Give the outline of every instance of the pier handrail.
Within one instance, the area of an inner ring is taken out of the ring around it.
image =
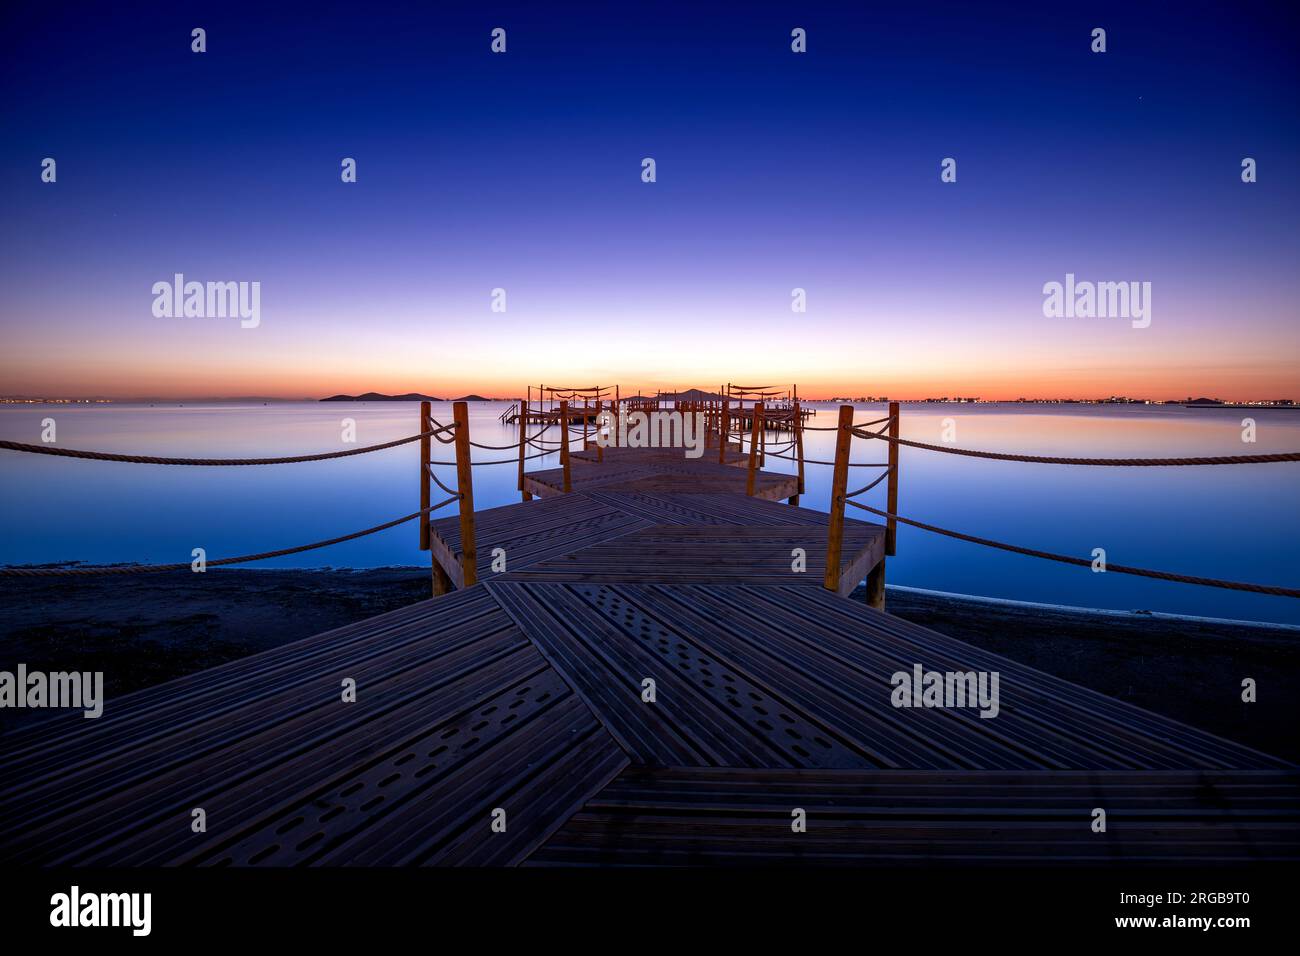
[[[355,449],[298,456],[267,458],[192,458],[134,455],[71,449],[0,440],[0,449],[89,460],[129,463],[186,466],[248,466],[313,462],[360,455],[396,447],[448,433],[455,426],[446,426],[433,422],[438,427],[393,441]]]
[[[435,483],[459,504],[461,557],[460,562],[464,586],[468,587],[476,582],[477,554],[476,550],[472,466],[467,401],[453,402],[453,438],[456,456],[457,486],[455,490],[449,488],[434,474],[429,437],[422,437],[420,447],[420,513],[427,515],[420,523],[419,536],[419,549],[431,552],[431,523],[427,516],[430,507],[431,483]],[[430,431],[431,415],[429,402],[421,401],[419,411],[421,432]],[[437,573],[439,569],[436,558],[431,555],[434,570],[434,591],[439,594],[442,582]]]
[[[941,535],[1010,552],[1078,566],[1091,567],[1093,562],[1088,559],[1023,547],[963,533],[928,524],[856,502],[848,501],[851,505],[880,516]],[[1295,598],[1300,598],[1300,589],[1209,578],[1115,564],[1107,562],[1105,569],[1106,573],[1115,572],[1181,583],[1186,583],[1219,588]]]
[[[841,405],[839,411],[836,448],[833,471],[824,584],[827,589],[837,592],[840,584],[840,556],[842,552],[843,530],[846,504],[864,508],[852,499],[887,481],[887,500],[890,516],[896,512],[899,482],[898,444],[890,443],[887,463],[849,463],[853,438],[874,434],[853,423],[854,408],[850,405]],[[848,468],[854,464],[863,467],[883,468],[882,473],[872,481],[853,491],[848,490]],[[885,558],[896,555],[896,519],[887,517],[882,569],[877,575],[878,587],[883,588],[883,566]],[[900,430],[899,402],[890,402],[888,417],[867,424],[883,422],[890,435],[896,438]]]
[[[205,567],[223,566],[269,559],[323,548],[383,531],[429,514],[457,500],[459,496],[452,496],[438,503],[402,517],[365,529],[345,535],[303,545],[242,556],[205,560]],[[113,565],[66,568],[0,568],[0,576],[25,577],[78,575],[105,575],[170,571],[193,569],[193,562],[153,565]]]

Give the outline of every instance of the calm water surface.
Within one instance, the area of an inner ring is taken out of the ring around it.
[[[1300,464],[1171,468],[1092,468],[983,461],[902,448],[899,513],[967,533],[1086,558],[1100,546],[1112,563],[1293,587],[1300,583]],[[87,562],[188,563],[192,547],[203,547],[214,558],[291,546],[352,531],[409,513],[418,507],[417,445],[329,462],[242,468],[201,468],[102,463],[1,452],[0,563]],[[417,431],[417,405],[401,403],[196,404],[192,405],[0,406],[0,438],[39,443],[44,418],[53,417],[62,447],[190,457],[286,456],[341,449],[342,419],[356,419],[358,444],[382,443]],[[1186,409],[1167,406],[904,405],[902,436],[939,444],[946,419],[954,419],[957,447],[1069,456],[1163,457],[1300,451],[1300,411]],[[890,583],[1032,601],[1300,623],[1300,601],[1105,574],[983,548],[903,526],[888,575]],[[427,564],[413,523],[356,541],[251,567],[362,567]],[[474,492],[479,509],[518,501],[514,463],[476,468]],[[497,421],[504,403],[471,404],[471,435],[479,443],[505,445],[518,435]],[[809,466],[804,506],[826,510],[830,469]],[[808,432],[807,457],[832,459],[834,433]],[[854,461],[883,461],[885,444],[857,440]],[[1258,442],[1243,444],[1241,421],[1248,415],[1257,421]],[[811,425],[833,425],[835,407],[823,404]],[[883,406],[861,406],[859,421],[883,414]],[[475,451],[476,461],[513,456],[511,452]],[[883,483],[863,500],[883,508]],[[451,405],[434,405],[435,418],[451,421]],[[867,470],[854,468],[853,487],[866,483]],[[792,464],[769,458],[769,470],[791,470]],[[554,456],[530,463],[532,469],[557,465]],[[454,487],[454,470],[443,469],[442,481]],[[437,457],[452,458],[450,446],[437,446]]]

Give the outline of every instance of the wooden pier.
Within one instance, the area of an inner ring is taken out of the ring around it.
[[[566,403],[553,420],[520,408],[520,503],[474,512],[466,428],[457,428],[461,514],[421,523],[439,597],[106,703],[101,719],[62,715],[0,741],[0,863],[136,865],[662,865],[986,863],[1229,863],[1300,858],[1300,777],[1289,763],[912,624],[844,596],[865,576],[880,601],[891,528],[844,518],[851,409],[842,412],[831,513],[784,504],[803,492],[801,476],[760,472],[762,406],[750,410],[749,441],[734,434],[732,409],[719,407],[709,453],[693,460],[672,449],[568,445],[570,430],[600,423],[573,416]],[[966,707],[896,707],[893,676],[919,666],[939,672],[999,674],[1000,700],[995,718]],[[526,470],[530,426],[560,428],[561,468]],[[1093,830],[1097,808],[1107,812],[1105,833]],[[793,442],[804,418],[793,408]]]

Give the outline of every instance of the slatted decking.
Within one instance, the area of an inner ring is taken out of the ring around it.
[[[816,589],[794,585],[611,585],[497,580],[107,703],[100,721],[68,715],[0,740],[4,863],[267,865],[295,864],[870,863],[930,859],[1239,860],[1297,856],[1297,780],[1286,763]],[[998,670],[1002,711],[992,720],[969,711],[893,709],[888,675],[915,662],[930,668]],[[1115,813],[1108,834],[1092,834],[1090,812],[1099,806]],[[808,811],[808,833],[786,832],[795,806]],[[193,808],[206,811],[207,833],[191,832]],[[357,681],[357,702],[341,701],[343,679]],[[508,815],[504,834],[490,828],[497,807]],[[641,698],[647,676],[657,684],[654,704]]]
[[[530,478],[548,489],[543,499],[477,513],[478,585],[107,703],[98,721],[68,714],[0,740],[0,863],[245,866],[376,864],[896,864],[900,862],[1232,861],[1300,857],[1297,777],[1289,764],[825,591],[826,515],[741,493],[747,472],[731,465],[622,454],[574,466],[574,493],[555,494],[545,473]],[[974,708],[896,708],[891,676],[918,665],[928,671],[998,673],[998,714],[985,718]],[[847,590],[884,559],[883,527],[846,520],[840,571]],[[431,523],[432,552],[460,588],[460,523],[454,517]],[[1111,815],[1106,834],[1092,832],[1092,810]],[[807,812],[807,832],[790,829],[795,808]],[[194,810],[205,813],[206,831],[193,832]],[[355,681],[356,701],[343,699],[347,681]]]
[[[607,449],[605,461],[596,464],[593,455],[574,456],[571,471],[571,488],[573,492],[598,491],[689,493],[710,492],[728,494],[745,493],[746,471],[731,464],[718,464],[713,450],[700,459],[685,459],[680,448],[671,454],[656,454],[658,450],[626,449]],[[798,481],[796,476],[763,471],[757,473],[754,497],[770,501],[786,500],[798,494]],[[553,468],[525,474],[524,490],[540,498],[563,493],[563,468]]]
[[[827,515],[742,495],[590,491],[555,496],[524,504],[502,506],[479,513],[476,532],[478,580],[500,577],[492,572],[493,553],[500,548],[505,558],[505,580],[696,583],[710,582],[775,583],[822,587],[827,550]],[[848,594],[884,557],[884,527],[846,519],[840,565],[841,593]],[[460,524],[455,517],[431,522],[431,543],[434,556],[460,587]],[[795,572],[795,549],[801,549],[805,571]]]

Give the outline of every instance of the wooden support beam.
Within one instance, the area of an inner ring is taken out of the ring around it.
[[[797,398],[794,403],[794,420],[793,427],[795,431],[798,485],[798,494],[801,495],[805,490],[805,469],[804,452],[803,421],[799,403]],[[794,503],[798,504],[798,495],[795,495]]]
[[[432,572],[432,595],[436,597],[449,593],[453,588],[453,582],[447,573],[440,564],[436,553],[431,552]]]
[[[601,400],[597,399],[595,407],[595,427],[594,432],[597,445],[597,462],[603,462],[604,443],[601,440],[600,430],[603,404]]]
[[[568,493],[572,491],[569,440],[569,417],[567,400],[560,400],[561,445],[560,452],[563,475],[563,492]]]
[[[761,424],[763,416],[763,402],[758,402],[751,408],[752,422],[747,482],[747,496],[754,496],[756,488],[756,477],[758,461],[758,446],[761,434]]]
[[[866,600],[869,606],[881,611],[885,611],[885,574],[886,562],[883,556],[878,564],[869,572],[866,583]]]
[[[889,420],[888,432],[891,439],[888,446],[887,510],[889,514],[897,514],[899,478],[899,445],[897,440],[900,436],[900,415],[898,402],[889,402]],[[896,520],[889,517],[886,521],[886,536],[885,549],[887,555],[892,556],[896,554]]]
[[[528,422],[527,405],[522,405],[518,419],[519,427],[519,449],[518,472],[518,489],[521,493],[523,501],[531,500],[531,494],[525,490],[524,485],[527,443],[526,439]]]
[[[848,464],[852,443],[853,409],[852,405],[840,405],[830,506],[827,553],[824,584],[827,589],[838,594],[848,471]]]
[[[726,464],[726,452],[729,441],[730,421],[730,411],[729,400],[723,399],[720,423],[720,441],[719,464]]]
[[[453,416],[455,423],[455,443],[460,516],[462,579],[466,588],[476,583],[476,550],[471,451],[467,403],[462,401],[453,403]]]
[[[431,515],[424,511],[431,506],[431,492],[429,471],[431,458],[431,436],[425,435],[420,440],[420,480],[419,495],[421,514],[419,521],[419,550],[430,550],[430,529]],[[419,432],[423,433],[430,430],[431,422],[430,401],[421,401],[419,412]]]

